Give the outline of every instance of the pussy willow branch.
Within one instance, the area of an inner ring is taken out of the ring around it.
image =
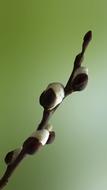
[[[20,152],[16,158],[12,163],[8,164],[6,170],[4,174],[0,180],[0,190],[4,188],[2,187],[5,187],[9,179],[14,171],[25,157],[26,156],[28,155],[28,150],[30,146],[30,149],[32,145],[34,145],[31,141],[30,142],[28,137],[25,141],[26,142],[25,145],[27,146],[22,146],[22,148]],[[81,52],[77,55],[75,59],[74,64],[73,70],[65,87],[64,88],[65,95],[63,99],[69,95],[76,90],[73,89],[72,82],[74,75],[75,71],[80,67],[83,60],[85,51],[92,37],[92,33],[90,30],[89,33],[88,31],[84,37],[83,41],[82,48]],[[37,130],[41,130],[45,128],[45,127],[48,123],[51,117],[56,110],[59,106],[61,104],[60,102],[57,106],[52,109],[48,109],[44,108],[42,120],[41,121],[37,128]],[[35,147],[35,151],[37,150],[38,152],[38,147]],[[77,91],[79,91],[78,89]]]

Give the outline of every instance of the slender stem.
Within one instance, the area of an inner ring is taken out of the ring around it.
[[[48,122],[53,113],[53,111],[47,110],[44,109],[43,114],[42,120],[41,120],[40,124],[39,124],[37,129],[39,130],[44,128]]]

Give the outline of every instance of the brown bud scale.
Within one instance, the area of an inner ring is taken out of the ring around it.
[[[37,138],[33,137],[29,137],[23,144],[23,148],[27,154],[31,154],[31,155],[38,151],[42,146],[42,145]]]

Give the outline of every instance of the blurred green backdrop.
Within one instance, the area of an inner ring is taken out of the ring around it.
[[[42,110],[38,102],[40,94],[50,82],[59,81],[65,84],[71,72],[75,55],[80,52],[83,36],[90,28],[93,32],[93,39],[85,55],[84,63],[89,69],[89,83],[86,89],[80,93],[76,93],[66,99],[54,115],[51,121],[56,132],[56,141],[51,145],[46,147],[36,155],[25,159],[15,172],[5,190],[36,190],[44,190],[107,190],[107,118],[106,114],[107,110],[107,104],[106,100],[107,94],[107,87],[106,83],[107,79],[107,28],[106,22],[107,16],[107,0],[83,0],[79,1],[75,0],[25,0],[16,0],[4,1],[0,0],[0,5],[0,177],[6,168],[3,160],[5,155],[8,151],[20,146],[24,139],[31,134],[34,129],[38,124],[41,118]]]

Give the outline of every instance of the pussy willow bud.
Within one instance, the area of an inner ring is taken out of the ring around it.
[[[31,135],[31,136],[37,138],[35,139],[39,139],[38,140],[42,145],[43,147],[45,145],[49,137],[49,131],[46,129],[40,129],[42,130],[38,130]]]
[[[84,39],[83,46],[83,50],[84,52],[87,47],[92,38],[92,31],[88,31],[85,35],[83,41]]]
[[[23,149],[25,150],[26,154],[28,154],[32,155],[38,151],[42,146],[42,145],[37,138],[30,136],[32,137],[27,138],[23,144]]]
[[[85,89],[86,86],[88,82],[88,69],[84,67],[80,67],[76,69],[74,73],[74,75],[72,81],[72,87],[73,91],[80,91],[84,89]]]
[[[58,83],[52,83],[50,84],[49,84],[45,91],[41,94],[39,101],[40,103],[44,108],[45,109],[51,110],[57,106],[57,105],[61,103],[65,95],[64,90],[64,86],[62,84]]]
[[[20,153],[21,152],[21,148],[17,148],[19,149],[16,149],[12,151],[8,152],[5,158],[5,162],[7,165],[12,164]]]
[[[37,152],[40,148],[45,145],[49,137],[49,131],[46,129],[40,129],[42,130],[38,130],[32,133],[32,135],[23,143],[23,147],[25,150],[27,154],[33,154]]]

